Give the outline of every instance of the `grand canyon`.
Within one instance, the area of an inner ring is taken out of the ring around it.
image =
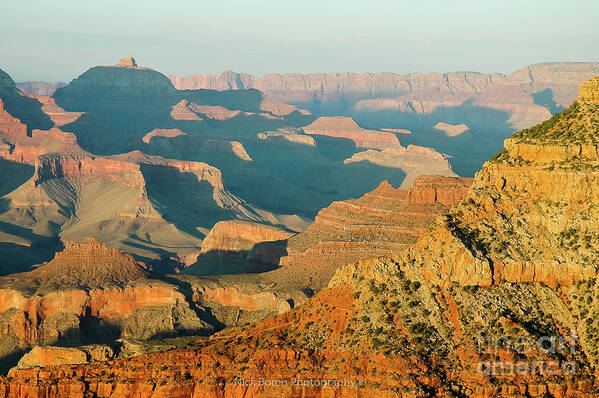
[[[599,62],[549,62],[520,66],[510,73],[457,72],[421,73],[270,73],[260,75],[238,72],[207,73],[199,66],[194,74],[164,73],[129,54],[88,64],[69,80],[21,79],[25,72],[0,68],[0,398],[176,398],[541,397],[564,398],[599,397],[599,222]]]

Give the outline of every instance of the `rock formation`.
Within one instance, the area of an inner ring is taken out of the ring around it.
[[[262,133],[258,133],[257,137],[262,140],[267,140],[274,143],[278,141],[279,143],[284,142],[296,143],[304,145],[316,146],[316,142],[314,138],[309,135],[293,133],[285,132],[264,132]]]
[[[326,104],[335,104],[344,102],[355,103],[361,100],[379,98],[398,98],[409,93],[446,92],[455,95],[463,94],[474,95],[488,91],[493,92],[496,99],[501,97],[501,91],[512,86],[518,87],[528,95],[542,92],[549,89],[557,106],[567,107],[576,99],[579,84],[599,73],[599,63],[547,63],[526,66],[508,76],[497,74],[461,73],[396,75],[391,73],[359,74],[346,73],[301,75],[296,73],[283,75],[271,74],[258,78],[244,73],[226,72],[220,75],[196,75],[184,78],[174,76],[170,77],[176,87],[180,89],[198,89],[202,88],[222,90],[256,88],[274,99],[285,102],[313,106],[315,99]],[[492,99],[489,104],[502,102]],[[518,100],[503,97],[509,101]]]
[[[163,151],[167,150],[175,152],[173,157],[177,157],[176,152],[184,153],[190,148],[197,153],[200,149],[204,154],[220,155],[224,158],[228,155],[232,155],[240,160],[251,162],[252,160],[242,143],[238,141],[227,141],[197,138],[198,137],[191,137],[177,129],[156,129],[146,135],[142,140],[148,144],[151,144],[150,150]],[[176,141],[170,140],[167,142],[157,137],[170,138],[180,137],[185,135],[185,138]]]
[[[566,111],[535,127],[520,131],[506,141],[505,148],[478,173],[471,190],[462,205],[454,207],[440,224],[434,235],[419,241],[413,253],[406,251],[407,261],[420,262],[419,273],[431,278],[433,283],[446,283],[453,280],[462,284],[488,285],[504,281],[515,282],[541,282],[550,286],[569,285],[579,280],[593,277],[596,272],[592,266],[594,225],[587,218],[593,219],[593,204],[596,200],[593,164],[597,158],[595,147],[597,126],[599,122],[597,104],[584,99],[592,97],[587,88],[592,87],[592,81],[582,85],[580,98]],[[445,242],[444,253],[454,252],[452,264],[438,260],[434,266],[419,253],[436,253],[431,247],[439,248],[439,242]],[[578,244],[569,236],[574,233],[583,235]],[[456,264],[457,255],[462,259]],[[571,231],[573,223],[577,227]]]
[[[280,314],[286,312],[292,308],[287,300],[272,292],[261,292],[253,293],[240,291],[239,289],[230,287],[199,287],[196,292],[198,296],[198,302],[208,305],[212,303],[217,303],[221,305],[236,308],[243,312],[263,311],[265,310],[271,313]],[[238,319],[235,324],[239,324],[243,323],[243,319]]]
[[[321,117],[309,125],[303,127],[304,133],[312,135],[324,135],[337,138],[343,138],[351,140],[355,143],[356,147],[363,148],[376,148],[380,149],[393,148],[400,148],[401,146],[398,139],[393,133],[363,129],[352,119],[347,117]]]
[[[34,348],[20,359],[17,368],[20,369],[24,369],[62,365],[75,365],[87,363],[87,354],[82,350],[74,348],[48,347],[35,346]]]
[[[221,106],[202,105],[192,104],[194,103],[188,105],[189,109],[196,113],[202,114],[206,119],[217,120],[222,121],[231,119],[241,114],[241,111],[237,110],[231,110]]]
[[[35,163],[35,182],[38,184],[47,179],[63,178],[71,178],[100,177],[120,182],[132,186],[138,186],[144,183],[140,171],[139,166],[128,162],[102,157],[48,154],[37,157]]]
[[[186,100],[182,100],[171,108],[171,117],[175,120],[188,120],[200,121],[204,120],[227,121],[235,118],[239,116],[250,116],[254,115],[273,120],[280,120],[279,116],[287,116],[296,111],[300,114],[306,116],[311,114],[306,111],[300,112],[300,110],[293,106],[268,100],[264,100],[260,105],[260,110],[265,112],[246,112],[239,110],[234,110],[218,105],[200,105]]]
[[[42,104],[42,111],[49,116],[56,127],[58,127],[72,123],[78,119],[82,114],[82,112],[68,112],[58,106],[53,98],[37,95],[31,95],[30,97],[38,101]]]
[[[445,133],[446,136],[450,137],[454,137],[459,135],[469,130],[469,127],[463,123],[458,125],[454,125],[442,122],[439,122],[433,127],[434,129]]]
[[[260,104],[260,110],[270,113],[277,116],[286,116],[292,114],[293,112],[297,112],[302,115],[311,115],[311,113],[304,109],[300,109],[293,105],[274,100],[265,96]]]
[[[402,188],[410,187],[414,182],[417,177],[421,175],[434,174],[445,176],[457,176],[451,169],[449,162],[444,156],[433,149],[414,145],[408,145],[407,148],[389,148],[381,150],[377,150],[371,149],[353,154],[350,158],[344,160],[344,164],[349,164],[361,162],[366,162],[385,167],[398,169],[405,173],[406,175],[401,184]]]
[[[255,244],[263,242],[285,240],[294,234],[272,226],[236,220],[222,221],[217,223],[203,241],[202,252],[215,251],[234,251],[251,250]]]
[[[272,226],[245,221],[231,220],[229,221],[221,221],[215,224],[203,241],[201,250],[196,263],[184,271],[193,274],[218,274],[255,272],[263,268],[267,269],[279,265],[279,259],[286,253],[285,240],[295,234]]]
[[[197,115],[194,111],[190,109],[189,101],[185,100],[181,100],[181,101],[172,107],[171,116],[175,120],[187,120],[187,121],[191,120],[200,121],[204,119]]]
[[[149,145],[153,137],[158,137],[173,138],[178,136],[187,135],[182,131],[178,129],[155,129],[145,135],[142,139],[143,142]]]
[[[381,128],[381,131],[392,132],[392,133],[401,134],[411,134],[411,131],[406,129],[388,128]]]
[[[18,119],[9,114],[4,108],[4,103],[0,98],[0,132],[20,137],[27,137],[27,126]]]
[[[416,242],[417,238],[425,233],[428,227],[437,216],[465,197],[472,179],[435,176],[421,176],[416,179],[411,189],[395,189],[387,181],[383,181],[379,187],[358,199],[336,202],[319,212],[314,222],[303,232],[289,239],[287,250],[289,255],[281,258],[282,269],[275,271],[282,278],[288,274],[307,275],[312,279],[312,288],[324,287],[337,268],[354,261],[396,253]]]
[[[90,69],[69,83],[67,86],[57,89],[53,96],[59,106],[71,112],[87,111],[92,109],[96,112],[105,112],[119,105],[126,107],[130,111],[134,109],[145,112],[159,112],[165,104],[171,101],[171,96],[177,91],[166,76],[151,69],[135,67],[129,60],[123,66],[98,66]],[[139,96],[146,96],[143,104],[138,102]]]
[[[178,89],[189,89],[238,90],[255,88],[281,102],[307,102],[315,97],[320,100],[342,96],[361,99],[379,97],[390,97],[402,95],[410,89],[406,81],[416,89],[426,89],[443,84],[442,79],[437,79],[438,74],[423,74],[401,75],[377,73],[373,74],[353,74],[349,73],[302,75],[294,74],[282,75],[270,74],[261,79],[247,74],[228,71],[218,75],[195,75],[187,77],[168,76]],[[516,83],[530,93],[537,93],[547,89],[551,90],[557,106],[567,107],[576,99],[578,88],[581,82],[592,77],[599,72],[599,65],[595,63],[546,63],[526,66],[514,72],[507,77],[508,81]],[[26,93],[51,96],[57,88],[63,87],[65,83],[23,82],[16,85]],[[479,74],[453,74],[446,74],[452,86],[462,90],[469,85],[460,80],[460,76],[469,79],[473,88],[484,89],[486,81],[478,78]],[[503,84],[502,75],[494,74],[481,77],[491,76],[490,83]]]
[[[79,243],[67,243],[65,250],[58,253],[52,261],[37,268],[28,275],[38,281],[41,285],[48,286],[64,287],[68,286],[75,287],[107,287],[113,285],[123,285],[140,278],[148,277],[148,273],[145,265],[138,262],[130,255],[125,254],[115,249],[110,248],[93,238],[89,238]]]
[[[586,81],[581,85],[579,94],[578,101],[582,102],[586,102],[595,104],[599,104],[599,77],[595,77],[587,81]]]
[[[117,62],[116,66],[123,67],[133,67],[133,68],[137,67],[137,64],[135,60],[132,56],[128,56],[121,59]]]

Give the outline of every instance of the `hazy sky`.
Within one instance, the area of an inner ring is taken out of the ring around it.
[[[234,0],[101,0],[0,0],[0,67],[19,81],[32,80],[69,81],[92,66],[113,64],[122,56],[133,55],[139,63],[167,74],[219,73],[225,70],[243,71],[260,76],[270,72],[394,72],[398,73],[463,71],[468,70],[509,73],[526,64],[554,61],[599,61],[599,1],[511,0],[412,0],[408,1],[392,0]]]

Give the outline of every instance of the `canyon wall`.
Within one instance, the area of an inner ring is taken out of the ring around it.
[[[466,93],[470,95],[478,94],[490,89],[501,92],[500,88],[515,85],[527,93],[535,93],[550,88],[556,103],[561,106],[568,106],[576,99],[579,84],[599,73],[599,63],[548,63],[527,66],[507,76],[500,74],[481,74],[476,72],[415,74],[401,75],[389,73],[378,73],[360,74],[348,73],[303,75],[299,74],[270,74],[260,78],[241,73],[225,72],[219,75],[197,75],[186,77],[170,76],[171,81],[179,89],[197,89],[202,88],[222,90],[255,88],[280,101],[294,103],[310,103],[316,99],[323,102],[347,101],[353,103],[363,99],[376,98],[396,98],[411,93],[427,92],[448,93],[453,95]]]

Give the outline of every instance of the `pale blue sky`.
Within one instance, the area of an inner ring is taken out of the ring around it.
[[[398,73],[470,70],[509,73],[526,64],[554,61],[599,61],[599,2],[595,0],[546,1],[530,0],[454,0],[450,1],[346,0],[237,0],[233,1],[175,0],[102,0],[0,0],[0,67],[19,81],[32,80],[69,81],[92,66],[112,64],[125,55],[133,55],[141,65],[148,66],[167,74],[219,73],[225,70],[246,72],[261,76],[270,72],[394,72]]]

